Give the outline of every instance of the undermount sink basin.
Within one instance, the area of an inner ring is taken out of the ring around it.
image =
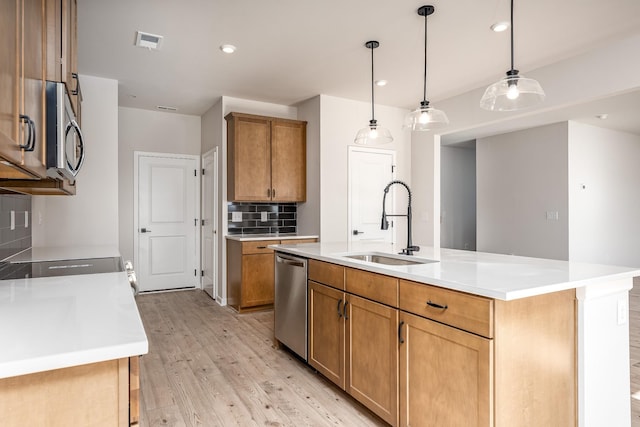
[[[421,259],[411,259],[406,256],[396,255],[398,256],[376,253],[362,253],[358,254],[343,255],[348,258],[359,260],[373,263],[389,265],[412,265],[432,263],[438,261]]]

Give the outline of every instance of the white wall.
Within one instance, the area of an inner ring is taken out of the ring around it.
[[[414,241],[429,246],[440,247],[440,205],[441,201],[440,168],[440,151],[441,147],[440,136],[431,132],[412,132],[411,139],[411,180],[413,184],[414,201],[413,206],[414,223],[413,227]]]
[[[640,153],[640,136],[606,129],[569,121],[568,143],[569,151],[569,256],[572,261],[577,261],[640,267],[640,169],[639,165]]]
[[[477,247],[478,251],[520,255],[565,260],[569,258],[568,231],[568,153],[567,142],[568,124],[565,122],[491,137],[478,139],[476,145],[477,177]],[[558,212],[558,220],[548,220],[546,212]]]
[[[306,146],[307,166],[307,185],[306,190],[307,198],[306,202],[298,205],[297,225],[299,234],[310,235],[320,235],[320,227],[321,203],[320,199],[321,177],[321,168],[320,155],[321,151],[320,114],[321,96],[316,96],[297,105],[298,111],[298,119],[307,121],[307,142]]]
[[[127,259],[133,259],[134,249],[134,213],[133,209],[134,179],[134,151],[197,155],[201,155],[201,117],[121,107],[117,110],[119,114],[118,137],[118,156],[116,169],[120,178],[118,187],[120,252]]]
[[[356,101],[324,95],[320,96],[320,239],[324,242],[348,241],[348,147],[354,144],[353,140],[358,130],[368,125],[370,119],[371,107],[370,103]],[[391,107],[376,105],[376,117],[378,124],[389,129],[394,139],[393,143],[375,147],[396,151],[396,178],[405,182],[411,187],[411,149],[410,132],[402,129],[403,121],[407,110]],[[407,200],[405,192],[398,191],[394,208],[389,208],[389,212],[406,212]],[[399,220],[396,236],[406,236],[406,221]],[[417,244],[423,243],[414,237],[413,241]],[[398,237],[399,242],[404,242],[404,238]]]
[[[37,246],[118,245],[118,187],[119,183],[118,166],[118,82],[114,80],[82,75],[80,79],[83,97],[81,126],[86,143],[86,159],[82,168],[77,177],[77,194],[73,196],[33,196],[33,216],[32,245]]]
[[[441,242],[441,248],[476,250],[476,164],[475,141],[471,147],[442,146],[441,151]]]

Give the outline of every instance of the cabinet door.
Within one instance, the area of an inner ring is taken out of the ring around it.
[[[21,159],[21,151],[18,146],[18,123],[19,107],[18,90],[19,86],[18,65],[19,55],[21,48],[19,43],[20,39],[19,14],[18,2],[14,0],[1,0],[2,7],[0,15],[0,26],[2,33],[2,37],[0,41],[0,84],[0,129],[0,155],[7,160],[18,164]],[[2,170],[4,176],[6,171]]]
[[[309,323],[309,364],[330,380],[345,390],[345,324],[342,313],[345,294],[332,288],[309,281],[308,295],[309,300],[308,309]]]
[[[347,298],[347,347],[348,361],[346,391],[391,425],[398,425],[398,310],[390,307],[349,294]]]
[[[491,379],[492,341],[458,329],[400,311],[401,335],[404,341],[400,346],[400,425],[416,427],[449,426],[490,426],[492,421],[491,397],[492,393]]]
[[[33,151],[25,152],[24,157],[24,166],[39,177],[46,177],[46,170],[44,156],[45,132],[46,127],[45,118],[45,60],[46,56],[45,37],[46,24],[44,0],[23,0],[24,25],[23,29],[22,92],[23,96],[21,108],[22,114],[28,115],[35,125],[35,143]],[[23,135],[22,141],[26,141],[26,137]]]
[[[267,119],[233,116],[228,118],[228,153],[229,157],[228,168],[228,200],[233,201],[271,201],[271,161],[270,138],[270,123]]]
[[[273,304],[274,300],[274,257],[273,253],[268,253],[264,254],[242,255],[242,276],[241,305],[243,308],[269,304]]]
[[[274,120],[271,124],[271,163],[273,200],[283,202],[302,202],[306,200],[306,123]]]

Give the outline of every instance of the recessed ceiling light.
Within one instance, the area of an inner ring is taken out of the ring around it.
[[[225,53],[230,54],[235,52],[237,48],[233,45],[227,44],[225,44],[220,46],[220,50],[224,52]]]
[[[375,84],[380,87],[386,86],[388,82],[387,80],[378,80],[374,82],[376,83]]]
[[[502,32],[508,29],[510,24],[506,21],[502,21],[494,23],[490,26],[491,30],[495,32]]]
[[[608,114],[600,114],[595,116],[597,117],[596,118],[600,119],[601,120],[606,120],[608,118]]]

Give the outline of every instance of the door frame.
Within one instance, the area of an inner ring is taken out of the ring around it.
[[[348,148],[348,161],[347,176],[348,180],[347,201],[347,241],[352,242],[351,232],[352,228],[352,184],[351,179],[352,157],[352,153],[357,152],[362,152],[372,154],[384,154],[386,155],[391,154],[392,158],[392,163],[394,167],[392,171],[392,180],[396,178],[397,173],[396,158],[397,153],[396,150],[364,147],[350,145]],[[396,227],[392,227],[392,242],[395,243],[397,241],[396,236]],[[395,198],[392,192],[389,196],[391,205],[395,210]]]
[[[152,152],[134,151],[133,196],[133,232],[134,256],[134,268],[138,265],[139,257],[139,190],[139,159],[142,157],[149,157],[196,160],[196,172],[201,178],[201,163],[199,155]],[[200,239],[201,231],[201,227],[194,227],[196,254],[195,253],[196,266],[197,272],[201,271],[201,243]],[[196,180],[195,199],[195,212],[200,218],[201,214],[201,204],[200,200],[201,192],[201,180]],[[196,288],[202,289],[202,280],[197,281],[198,285]]]
[[[218,215],[219,203],[218,190],[219,156],[218,148],[217,146],[202,155],[201,166],[204,165],[204,159],[209,156],[213,156],[213,182],[212,186],[213,194],[211,194],[212,212],[212,216],[211,220],[213,229],[213,273],[213,297],[219,304],[221,298],[219,286],[220,283],[218,271],[218,261],[219,257],[218,248],[218,240],[219,236],[218,229]],[[201,184],[201,210],[200,214],[201,222],[200,234],[202,235],[203,226],[202,223],[204,209],[206,204],[209,200],[204,193],[204,186]],[[201,247],[200,257],[201,261],[200,268],[203,264],[202,259],[204,252]],[[200,287],[204,290],[203,281],[203,277],[201,274],[200,281]],[[201,239],[201,245],[202,245],[205,239]],[[201,174],[201,181],[205,178]]]

